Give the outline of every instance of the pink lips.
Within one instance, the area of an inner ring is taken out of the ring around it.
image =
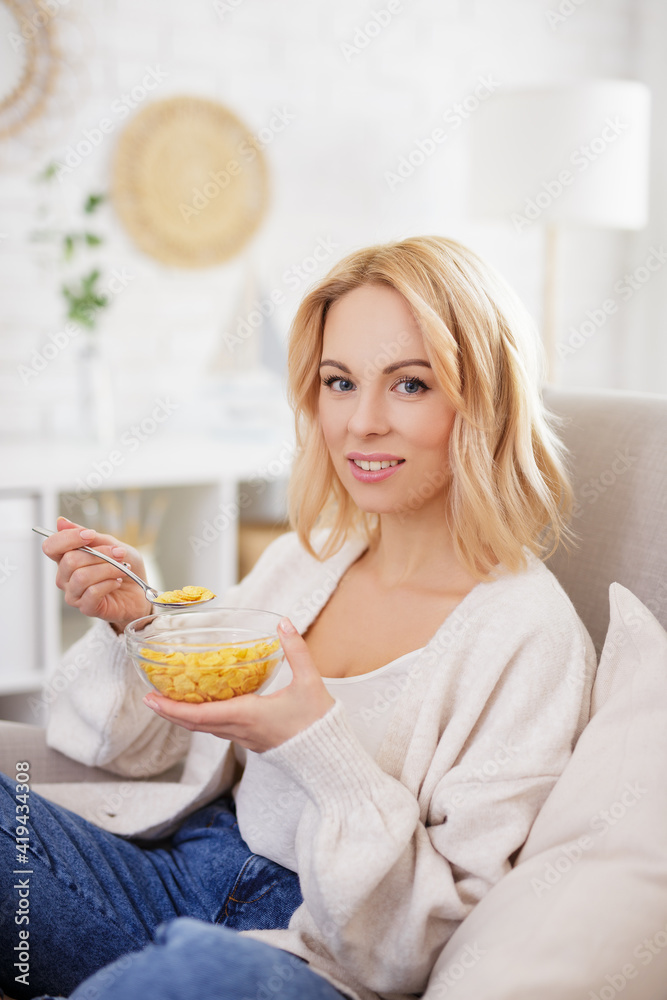
[[[349,457],[348,462],[352,473],[356,480],[369,483],[378,482],[388,478],[399,470],[404,462],[400,461],[398,465],[375,471],[366,471],[357,466],[353,460]],[[391,459],[374,459],[366,459],[370,461],[393,460]]]

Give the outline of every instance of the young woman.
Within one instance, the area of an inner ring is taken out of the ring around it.
[[[289,488],[291,530],[268,547],[247,577],[221,597],[221,604],[279,611],[286,662],[267,693],[197,706],[146,692],[125,654],[121,630],[147,610],[135,584],[79,550],[83,543],[127,560],[141,574],[140,556],[125,545],[62,519],[43,550],[58,563],[57,583],[69,604],[100,620],[73,649],[48,726],[48,743],[69,756],[127,779],[161,774],[184,760],[180,780],[41,786],[33,797],[31,859],[41,894],[33,899],[34,970],[43,990],[70,992],[74,1000],[252,997],[394,1000],[425,992],[437,956],[461,920],[507,871],[588,720],[595,659],[593,645],[570,601],[542,560],[567,538],[571,491],[553,421],[540,402],[541,352],[528,315],[504,281],[476,255],[451,239],[424,237],[364,249],[345,258],[306,296],[295,317],[289,345],[289,393],[296,420],[297,448]],[[18,990],[7,958],[2,985],[18,997],[36,994]]]

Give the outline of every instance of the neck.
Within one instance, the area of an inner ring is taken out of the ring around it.
[[[379,587],[386,589],[399,588],[437,590],[463,587],[468,588],[478,582],[461,563],[456,556],[452,534],[447,526],[441,509],[430,512],[423,510],[407,515],[380,514],[380,529],[364,556],[365,567],[373,576]]]

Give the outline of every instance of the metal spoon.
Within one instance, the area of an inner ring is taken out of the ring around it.
[[[142,587],[150,603],[154,606],[171,610],[176,609],[197,607],[214,599],[214,597],[194,602],[187,602],[175,603],[158,601],[158,592],[132,571],[127,564],[121,563],[109,556],[87,546],[80,546],[77,551],[83,551],[109,563],[128,576]],[[48,537],[56,533],[55,531],[41,527],[33,527],[32,530],[41,535]]]

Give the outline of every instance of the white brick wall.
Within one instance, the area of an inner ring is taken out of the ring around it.
[[[404,0],[389,24],[358,53],[347,59],[342,49],[386,2],[351,0],[232,0],[222,18],[211,0],[104,0],[70,0],[68,16],[80,22],[89,76],[55,143],[18,174],[0,176],[0,363],[0,428],[58,436],[68,424],[66,388],[76,384],[78,346],[74,343],[26,386],[16,371],[65,324],[58,290],[66,271],[39,265],[28,233],[37,226],[36,205],[48,193],[55,212],[67,222],[89,191],[108,190],[110,161],[125,119],[112,111],[113,103],[139,83],[149,67],[158,66],[169,75],[146,99],[189,93],[211,96],[230,106],[254,131],[265,126],[275,107],[286,107],[295,119],[265,149],[272,175],[273,197],[269,216],[249,248],[231,264],[193,273],[164,267],[137,251],[108,206],[89,222],[109,237],[103,252],[80,257],[73,274],[86,269],[97,258],[106,273],[124,268],[133,278],[108,311],[99,330],[124,426],[141,413],[145,399],[169,388],[191,393],[214,354],[225,323],[236,323],[248,270],[253,269],[257,297],[279,288],[287,299],[273,318],[282,337],[308,281],[290,289],[283,275],[309,255],[320,238],[339,244],[330,261],[356,245],[423,232],[440,232],[466,241],[502,269],[538,318],[541,300],[541,234],[537,229],[518,236],[508,224],[473,222],[466,212],[470,133],[464,124],[407,182],[391,192],[384,175],[400,158],[437,125],[446,109],[471,92],[481,75],[492,74],[503,88],[608,76],[642,78],[644,52],[656,43],[645,26],[660,18],[658,0],[586,0],[565,23],[550,28],[545,13],[558,8],[558,0]],[[667,392],[667,363],[659,370],[649,361],[656,347],[661,306],[657,278],[654,287],[612,318],[602,332],[559,366],[559,380],[570,385],[629,387]],[[631,261],[645,253],[643,237],[601,231],[564,233],[561,314],[562,331],[600,303]],[[37,186],[31,177],[51,159],[61,157],[106,115],[115,127],[61,185]],[[635,320],[641,310],[643,325],[638,358]],[[653,85],[664,85],[654,54]],[[626,362],[632,337],[632,365]],[[659,239],[656,222],[650,239]]]

